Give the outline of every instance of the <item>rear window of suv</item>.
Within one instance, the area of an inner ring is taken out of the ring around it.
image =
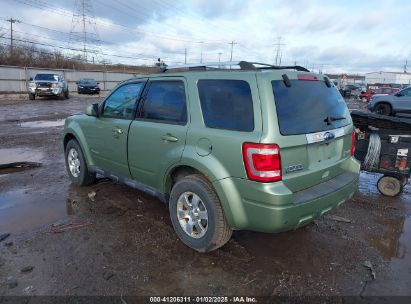
[[[345,102],[341,95],[334,86],[327,87],[324,81],[316,81],[290,80],[291,86],[287,87],[283,80],[276,80],[271,82],[274,95],[280,131],[281,135],[291,135],[306,134],[329,130],[345,126],[351,123],[350,115]]]
[[[240,80],[199,80],[198,83],[199,96],[205,125],[210,128],[222,129],[249,132],[254,131],[254,123],[253,104],[250,86],[246,81]]]

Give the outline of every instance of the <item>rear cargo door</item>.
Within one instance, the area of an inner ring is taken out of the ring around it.
[[[350,155],[352,121],[344,99],[334,86],[327,86],[327,82],[303,73],[293,80],[289,80],[287,84],[282,80],[271,80],[279,129],[281,136],[280,145],[283,173],[283,182],[293,191],[302,190],[328,180],[344,172],[341,166],[342,160],[347,159]]]

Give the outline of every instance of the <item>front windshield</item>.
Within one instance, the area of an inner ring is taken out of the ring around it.
[[[60,76],[53,74],[38,74],[35,76],[35,80],[38,81],[58,81],[58,77]]]
[[[85,85],[97,85],[96,81],[93,79],[83,79],[82,81],[81,79],[79,83]]]

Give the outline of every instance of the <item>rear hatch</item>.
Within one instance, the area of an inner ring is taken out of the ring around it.
[[[338,90],[321,76],[305,73],[290,73],[289,77],[285,76],[281,79],[270,81],[274,99],[275,110],[272,114],[276,116],[280,135],[275,137],[276,142],[280,147],[283,181],[291,191],[299,191],[326,181],[344,172],[343,160],[350,157],[352,122],[348,109],[344,100]]]

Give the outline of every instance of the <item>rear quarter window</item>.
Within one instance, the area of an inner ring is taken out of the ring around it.
[[[254,122],[253,103],[250,86],[247,81],[239,80],[198,80],[198,87],[202,112],[205,125],[210,128],[214,128],[239,131],[250,132],[254,130]]]

